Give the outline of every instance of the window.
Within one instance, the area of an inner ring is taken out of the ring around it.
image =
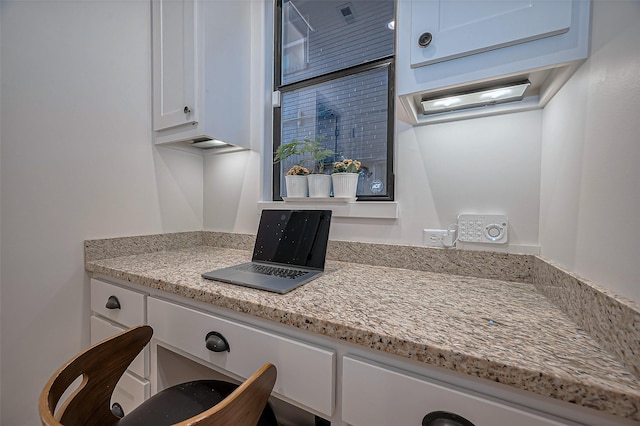
[[[359,200],[393,200],[394,69],[395,37],[393,26],[395,18],[395,0],[355,0],[349,1],[303,0],[276,0],[275,48],[275,89],[281,93],[280,107],[274,109],[274,151],[282,144],[306,138],[320,140],[324,148],[334,152],[325,162],[325,173],[330,173],[333,162],[349,158],[361,161],[363,169],[359,177],[357,196]],[[301,158],[291,158],[273,166],[273,199],[277,200],[287,195],[283,175]]]

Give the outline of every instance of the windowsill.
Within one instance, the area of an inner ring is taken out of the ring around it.
[[[357,202],[329,201],[317,201],[310,198],[308,200],[291,202],[277,201],[259,201],[258,206],[260,210],[265,209],[315,209],[332,210],[334,217],[356,218],[377,219],[398,219],[398,203],[395,201],[363,201]]]

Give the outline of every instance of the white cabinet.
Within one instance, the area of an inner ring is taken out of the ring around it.
[[[153,93],[153,129],[156,144],[169,144],[180,147],[193,147],[195,143],[225,142],[208,150],[217,153],[250,148],[250,139],[248,122],[250,105],[251,25],[253,9],[259,6],[256,2],[220,0],[152,0]]]
[[[195,107],[198,100],[196,82],[196,37],[197,27],[195,3],[191,1],[158,0],[153,2],[153,67],[154,73],[153,77],[154,103],[153,130],[157,131],[193,122],[197,123],[200,109]]]
[[[398,117],[412,124],[423,124],[477,116],[544,107],[587,57],[589,48],[591,2],[586,0],[398,0],[397,13],[396,88],[406,114]],[[448,96],[528,80],[532,83],[527,90],[523,101],[480,108],[463,112],[451,112],[436,114],[425,114],[421,104],[422,100]]]
[[[425,415],[440,411],[456,414],[465,418],[476,426],[514,425],[523,426],[560,426],[566,424],[485,398],[480,397],[467,391],[463,392],[446,385],[404,372],[351,357],[344,357],[343,362],[342,393],[342,420],[352,425],[382,426],[391,425],[420,425]]]
[[[411,34],[413,43],[411,45],[411,66],[415,67],[452,59],[494,49],[526,42],[567,32],[571,25],[571,0],[487,0],[483,1],[471,0],[452,1],[448,0],[412,0],[411,5]]]
[[[313,345],[193,309],[155,298],[148,298],[148,314],[149,324],[154,330],[154,339],[179,349],[203,361],[244,378],[248,377],[265,363],[270,362],[277,366],[277,380],[273,391],[296,403],[328,416],[333,414],[335,403],[335,352]],[[217,332],[225,338],[229,346],[229,351],[214,352],[206,347],[206,336],[212,332]]]
[[[92,314],[90,323],[91,327],[91,345],[114,335],[130,327],[146,323],[146,295],[138,292],[95,279],[91,279],[91,306]],[[116,402],[121,405],[125,413],[129,413],[150,396],[149,369],[149,350],[148,345],[133,361],[118,383],[112,395],[112,404]]]

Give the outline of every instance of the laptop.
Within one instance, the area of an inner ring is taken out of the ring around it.
[[[225,282],[283,294],[321,275],[324,271],[332,210],[271,210],[267,209],[262,211],[251,262],[241,264],[204,273],[203,278]]]

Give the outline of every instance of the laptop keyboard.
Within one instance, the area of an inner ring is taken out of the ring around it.
[[[254,264],[250,264],[246,265],[243,265],[237,268],[239,270],[248,271],[258,273],[265,275],[270,275],[290,279],[295,279],[307,273],[306,271],[294,270],[290,269],[271,266]]]

